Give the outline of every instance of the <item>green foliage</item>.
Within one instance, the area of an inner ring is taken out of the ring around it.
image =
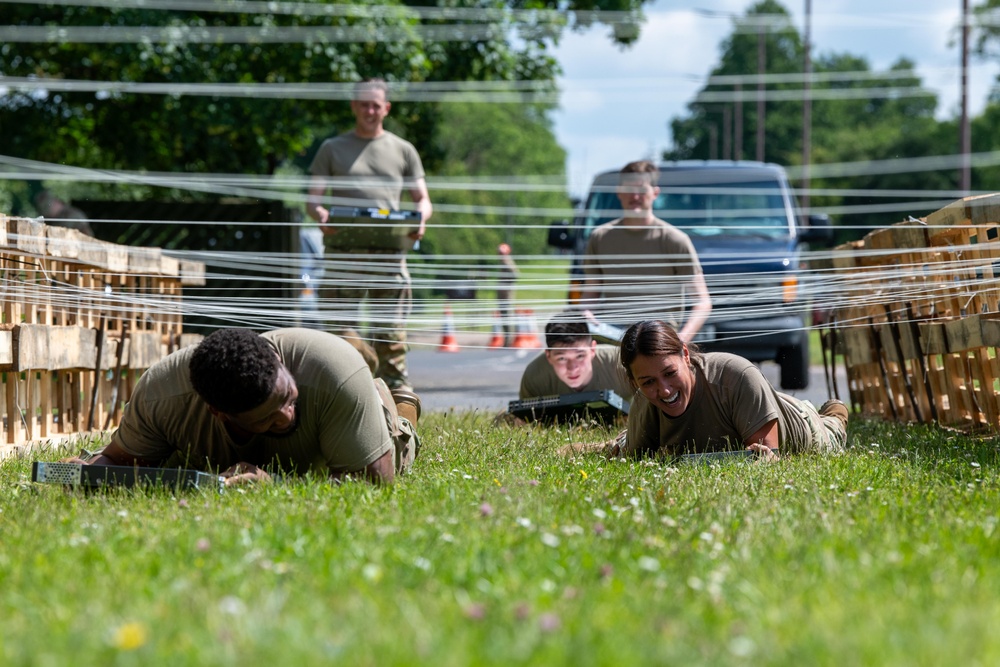
[[[565,170],[565,151],[556,141],[543,108],[522,104],[495,104],[455,103],[441,109],[441,122],[433,142],[447,158],[438,173],[443,182],[435,197],[435,203],[443,212],[435,215],[434,224],[446,225],[446,229],[428,236],[422,248],[430,254],[467,254],[492,255],[500,242],[511,243],[515,253],[536,254],[544,250],[546,228],[554,217],[546,211],[569,209],[569,202],[562,186]],[[456,208],[473,210],[468,213],[446,212]],[[524,177],[539,177],[537,183],[525,182]],[[523,215],[524,210],[539,210],[537,215]],[[511,183],[508,188],[496,189],[506,182]]]
[[[73,664],[269,665],[278,664],[440,665],[583,664],[841,665],[994,664],[1000,659],[1000,641],[991,630],[1000,620],[997,509],[1000,458],[994,438],[975,439],[933,428],[855,421],[844,456],[791,458],[774,465],[732,463],[713,467],[559,458],[552,452],[560,444],[609,436],[601,429],[495,429],[484,414],[430,414],[421,421],[424,446],[413,473],[389,489],[309,479],[216,494],[146,490],[87,495],[27,482],[28,460],[0,463],[0,617],[0,662],[6,665]]]
[[[34,5],[5,5],[5,22],[13,26],[174,27],[179,37],[131,43],[10,42],[0,46],[0,72],[13,77],[43,77],[118,82],[255,84],[259,83],[352,82],[366,76],[381,76],[390,81],[536,80],[552,82],[559,68],[548,51],[563,27],[556,22],[550,31],[524,32],[508,10],[560,10],[566,17],[563,25],[580,25],[599,19],[577,14],[577,10],[605,9],[630,12],[638,22],[642,0],[585,0],[580,3],[557,3],[553,0],[506,3],[500,0],[465,0],[448,5],[498,13],[489,36],[480,40],[436,42],[420,38],[417,27],[454,22],[452,18],[420,18],[402,2],[335,3],[352,9],[346,12],[249,13]],[[216,96],[67,92],[39,95],[13,88],[2,101],[6,124],[19,130],[0,134],[0,154],[79,166],[164,171],[271,174],[284,161],[305,155],[336,128],[345,129],[352,123],[347,105],[339,101]],[[204,28],[287,28],[291,27],[365,28],[372,32],[372,41],[358,43],[318,40],[291,40],[283,44],[187,42],[183,36]],[[436,132],[437,110],[433,104],[400,102],[395,117],[418,147]],[[413,38],[378,40],[374,37],[380,28],[407,30]],[[428,149],[429,169],[445,157]],[[323,0],[304,0],[305,5],[327,5]]]
[[[444,257],[464,256],[494,257],[498,243],[507,242],[515,255],[535,255],[547,252],[546,238],[547,226],[557,218],[551,211],[569,211],[570,205],[564,187],[565,151],[555,140],[544,107],[525,104],[495,104],[453,103],[442,107],[437,133],[431,141],[446,158],[436,177],[433,195],[435,211],[430,230],[420,244],[424,262],[441,264],[443,278],[478,280],[497,270],[497,266],[485,266],[480,262],[464,266]]]

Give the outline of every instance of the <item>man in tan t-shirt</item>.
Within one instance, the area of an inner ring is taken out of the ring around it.
[[[645,160],[630,163],[621,170],[618,194],[624,213],[623,217],[595,228],[589,239],[583,263],[586,279],[580,305],[595,312],[602,320],[622,326],[628,326],[637,321],[654,318],[667,321],[674,325],[685,342],[690,342],[709,316],[712,304],[696,252],[686,233],[653,215],[653,206],[659,194],[658,171],[653,163]]]
[[[338,234],[344,233],[344,228],[331,223],[329,205],[400,211],[402,191],[407,191],[421,217],[418,229],[410,234],[412,241],[419,241],[432,214],[432,207],[419,154],[411,143],[384,129],[383,122],[391,109],[386,81],[380,79],[367,79],[357,84],[351,106],[355,119],[355,128],[323,142],[310,168],[312,176],[306,212],[321,225],[327,254],[326,273],[328,284],[319,289],[320,304],[327,311],[330,330],[348,337],[358,337],[361,318],[361,304],[367,299],[371,340],[379,359],[377,375],[392,389],[412,389],[406,365],[406,321],[410,313],[412,297],[405,250],[385,247],[355,248],[338,247]],[[328,189],[330,197],[324,201]]]
[[[414,427],[418,413],[411,404],[397,406],[380,380],[374,380],[368,366],[353,345],[329,333],[307,329],[281,329],[260,334],[244,329],[221,329],[206,337],[200,344],[177,351],[152,366],[141,376],[109,445],[87,464],[159,466],[224,471],[228,483],[267,479],[269,471],[290,474],[311,473],[336,477],[357,473],[374,482],[390,482],[412,464],[418,446]]]
[[[603,390],[613,390],[623,398],[629,400],[633,392],[621,369],[618,359],[618,348],[610,345],[598,345],[592,338],[587,324],[583,320],[565,313],[554,318],[545,326],[546,350],[529,363],[522,376],[519,394],[520,399]]]

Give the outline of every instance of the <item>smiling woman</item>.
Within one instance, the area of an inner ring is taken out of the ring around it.
[[[618,444],[612,455],[680,455],[745,449],[759,453],[769,460],[777,460],[779,452],[832,454],[842,451],[845,445],[848,410],[844,404],[836,400],[827,401],[819,411],[809,403],[776,391],[753,364],[738,356],[725,353],[700,353],[695,346],[683,343],[673,328],[661,321],[644,321],[631,326],[624,335],[621,348],[621,363],[629,380],[638,391],[630,412],[626,439]]]

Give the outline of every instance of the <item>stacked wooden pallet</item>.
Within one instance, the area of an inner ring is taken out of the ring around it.
[[[2,425],[0,455],[12,453],[32,440],[55,440],[116,425],[120,412],[141,372],[170,351],[193,341],[182,332],[182,285],[204,285],[204,264],[167,258],[158,248],[135,248],[99,241],[68,228],[49,226],[38,220],[0,215],[0,288],[3,292],[0,332],[0,367],[4,396],[0,410]]]
[[[964,429],[1000,429],[1000,362],[997,358],[1000,334],[1000,194],[962,199],[920,220],[912,219],[868,234],[863,241],[837,247],[833,260],[834,272],[841,276],[846,291],[830,322],[842,344],[847,369],[851,403],[861,414],[911,422],[933,422]]]

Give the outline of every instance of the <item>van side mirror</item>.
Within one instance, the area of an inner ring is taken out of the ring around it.
[[[800,241],[807,243],[829,246],[833,244],[834,237],[832,224],[828,214],[810,214],[808,217],[808,226],[800,226],[799,231]]]
[[[547,244],[555,248],[571,250],[574,249],[576,241],[575,232],[569,220],[560,220],[553,223],[549,228]]]

